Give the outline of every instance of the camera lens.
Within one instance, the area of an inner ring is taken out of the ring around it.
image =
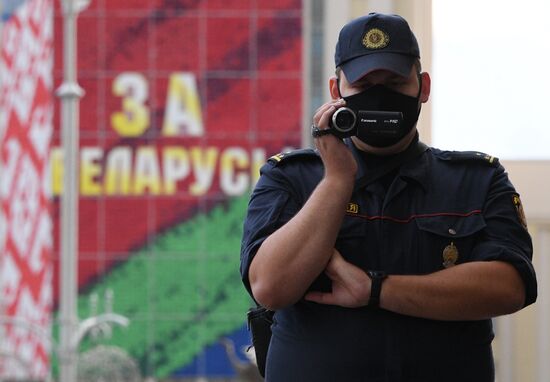
[[[352,130],[355,126],[356,120],[356,116],[354,112],[348,108],[344,107],[338,109],[332,116],[332,124],[335,129],[342,133],[346,133]]]

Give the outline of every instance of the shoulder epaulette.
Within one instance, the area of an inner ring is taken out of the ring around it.
[[[313,149],[308,148],[304,149],[300,149],[294,150],[288,152],[284,152],[274,155],[268,159],[268,162],[276,166],[282,163],[287,161],[292,158],[297,159],[297,158],[312,157],[319,157],[319,153]]]
[[[476,162],[485,164],[494,167],[499,167],[499,158],[481,152],[473,151],[445,151],[447,152],[442,152],[439,156],[441,159],[446,160],[453,162]]]

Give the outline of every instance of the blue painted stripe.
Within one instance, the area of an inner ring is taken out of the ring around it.
[[[28,0],[0,0],[0,2],[1,18],[3,22],[7,21],[20,6]]]
[[[178,377],[191,376],[214,377],[234,377],[236,374],[228,359],[224,348],[218,343],[217,343],[204,348],[202,352],[197,355],[192,362],[175,371],[171,376]],[[239,358],[244,361],[247,361],[246,357],[242,350],[250,344],[250,335],[246,324],[234,332],[224,336],[234,342]]]

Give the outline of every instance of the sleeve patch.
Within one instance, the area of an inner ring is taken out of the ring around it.
[[[515,208],[518,216],[518,218],[522,226],[527,230],[527,222],[522,203],[519,194],[513,194],[512,199]]]

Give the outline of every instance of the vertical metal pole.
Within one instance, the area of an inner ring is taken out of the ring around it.
[[[310,147],[312,142],[310,129],[311,123],[310,109],[311,99],[311,88],[312,80],[311,76],[312,34],[312,0],[304,0],[302,3],[302,65],[302,120],[301,147]]]
[[[351,13],[351,0],[340,1],[324,0],[324,37],[324,46],[323,48],[324,58],[322,63],[323,67],[324,94],[323,102],[330,100],[331,96],[329,90],[328,81],[330,77],[334,76],[334,53],[340,30],[352,18]]]
[[[78,170],[79,160],[78,156],[79,148],[79,100],[83,93],[77,82],[76,42],[77,30],[76,20],[78,11],[74,0],[63,0],[64,26],[63,30],[64,42],[63,51],[64,81],[56,93],[61,99],[62,144],[64,159],[63,190],[61,198],[61,245],[60,310],[60,349],[59,354],[60,382],[75,382],[77,374],[77,349],[72,340],[78,327],[77,297],[78,291],[78,189],[79,181]]]

